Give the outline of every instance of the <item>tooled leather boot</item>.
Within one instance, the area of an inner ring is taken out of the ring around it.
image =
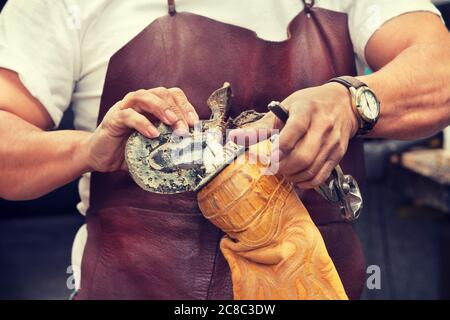
[[[348,299],[342,283],[320,233],[295,191],[292,184],[286,181],[282,176],[267,174],[267,166],[257,159],[259,154],[266,156],[270,155],[271,141],[264,141],[252,147],[227,167],[205,187],[198,194],[199,206],[205,217],[227,234],[221,241],[220,247],[231,269],[234,299],[297,299],[301,300],[324,299]]]

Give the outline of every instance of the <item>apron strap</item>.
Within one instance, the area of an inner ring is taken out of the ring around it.
[[[304,4],[305,10],[308,14],[309,13],[311,9],[314,5],[315,4],[315,0],[302,0],[303,4]]]
[[[176,14],[176,7],[175,0],[168,0],[168,14],[172,16]],[[305,9],[308,13],[313,6],[314,6],[315,2],[315,0],[302,0],[303,4],[304,2]]]
[[[169,15],[173,16],[174,15],[176,14],[176,7],[175,0],[168,0],[168,11]]]

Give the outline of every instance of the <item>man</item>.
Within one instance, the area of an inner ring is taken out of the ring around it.
[[[361,148],[356,139],[347,153],[349,140],[360,133],[373,138],[414,139],[435,134],[450,122],[450,37],[434,6],[425,0],[303,1],[296,0],[238,1],[189,1],[137,0],[133,1],[105,0],[94,1],[80,0],[38,1],[10,0],[1,15],[0,44],[0,197],[11,200],[24,200],[39,197],[83,175],[80,185],[81,203],[78,208],[84,215],[88,209],[88,232],[81,230],[74,244],[74,266],[82,265],[81,298],[229,298],[229,283],[222,259],[216,248],[221,235],[197,216],[182,216],[175,206],[193,214],[197,210],[190,197],[169,198],[140,193],[125,174],[124,145],[129,134],[135,130],[150,138],[159,136],[154,121],[159,119],[180,131],[209,116],[207,110],[202,108],[207,92],[229,80],[235,89],[236,105],[264,110],[270,98],[281,100],[291,114],[279,138],[280,171],[301,189],[308,190],[321,184],[343,157],[344,169],[361,173]],[[362,280],[362,259],[349,227],[331,222],[319,203],[306,193],[302,199],[313,217],[325,216],[321,230],[350,298],[357,298],[362,288],[351,284],[352,279]],[[69,104],[74,110],[76,131],[47,131],[56,127]],[[262,128],[281,128],[281,124],[270,114],[251,127],[232,134],[238,136]],[[350,93],[349,87],[362,87],[360,80],[375,93],[362,102]],[[327,83],[332,77],[355,75],[355,60],[360,76],[367,66],[376,72],[370,75]],[[351,106],[356,102],[367,103],[367,110],[360,112]],[[89,172],[95,172],[91,184],[92,197],[89,202]],[[346,250],[346,255],[335,252]]]

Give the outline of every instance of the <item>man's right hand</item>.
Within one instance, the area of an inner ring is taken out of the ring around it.
[[[110,172],[127,169],[124,157],[124,150],[126,142],[132,130],[136,130],[148,138],[155,138],[159,136],[159,132],[147,116],[151,115],[159,120],[172,127],[176,132],[183,133],[188,131],[189,126],[194,126],[199,120],[197,113],[181,89],[177,88],[161,88],[146,90],[141,90],[129,93],[109,110],[101,123],[95,131],[84,139],[80,146],[79,152],[83,154],[82,159],[85,159],[85,164],[88,171]]]

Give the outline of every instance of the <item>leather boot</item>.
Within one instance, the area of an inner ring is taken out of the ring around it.
[[[260,155],[266,158],[270,155],[271,147],[270,141],[264,141],[252,147],[244,154],[227,167],[205,187],[198,194],[199,206],[205,217],[226,233],[219,245],[231,269],[234,299],[293,299],[298,300],[325,299],[348,299],[344,288],[319,231],[311,219],[309,214],[293,189],[293,185],[279,175],[268,174],[267,166],[260,159]]]

